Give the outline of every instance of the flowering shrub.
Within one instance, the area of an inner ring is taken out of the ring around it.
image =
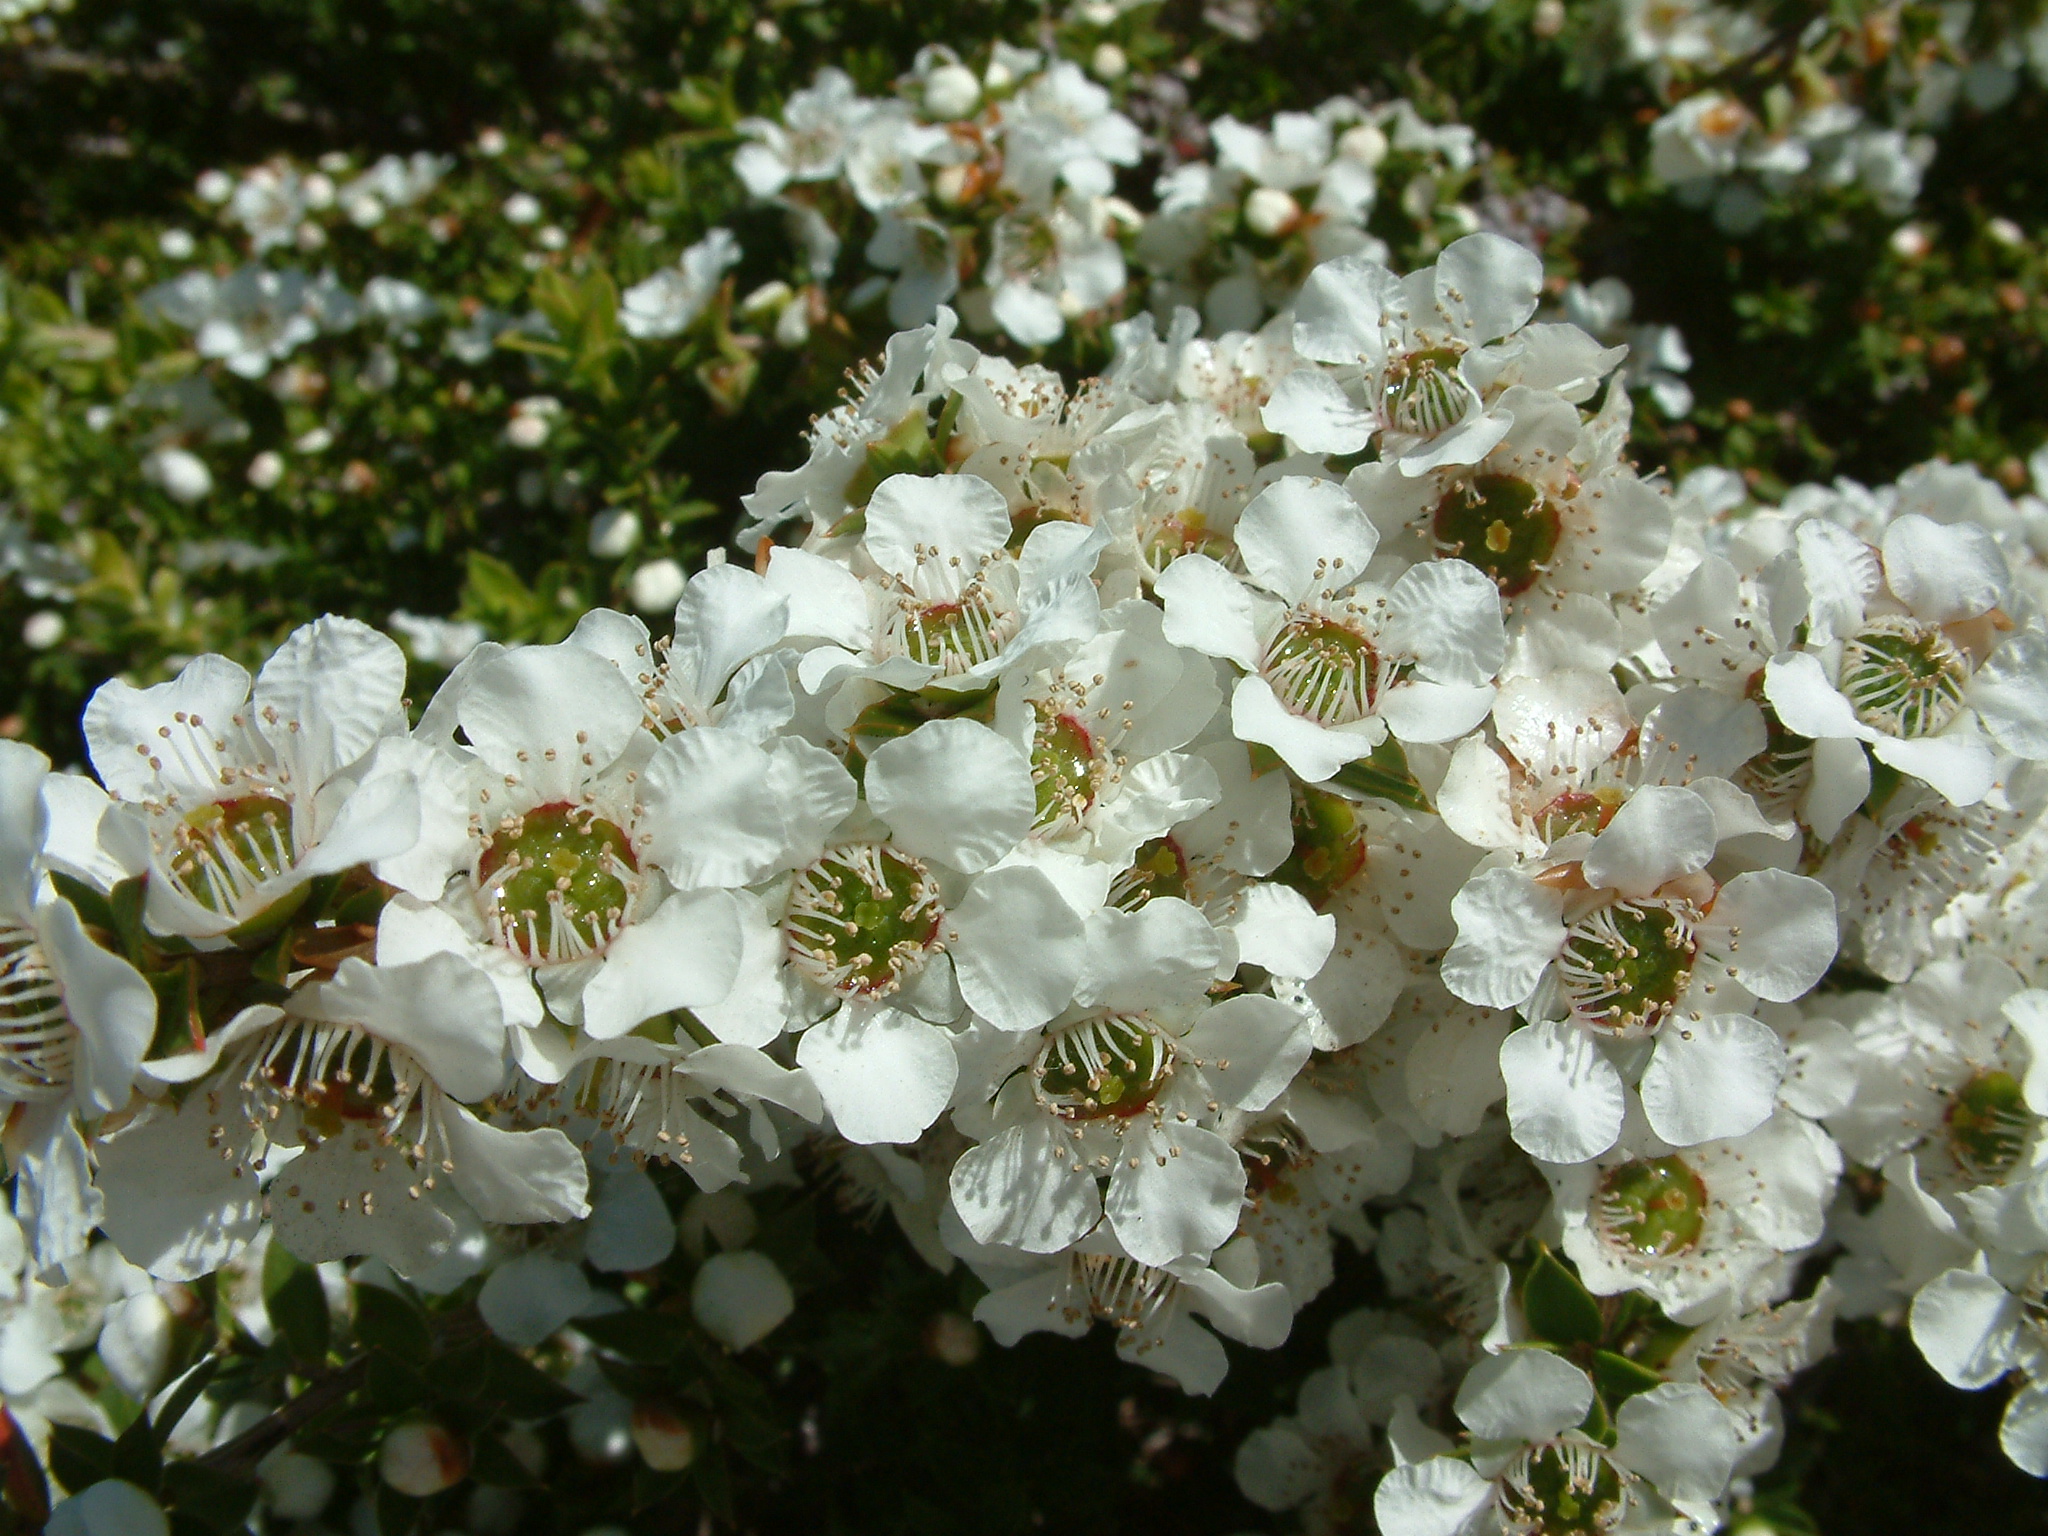
[[[1688,95],[1638,137],[1651,177],[1598,197],[1589,171],[1454,122],[1433,89],[1189,107],[1200,52],[1131,7],[1082,5],[1022,45],[924,46],[908,66],[803,69],[759,112],[688,81],[670,105],[696,126],[603,168],[564,138],[482,129],[441,150],[277,156],[196,176],[179,221],[120,227],[112,258],[52,284],[59,248],[24,254],[0,345],[8,492],[0,555],[30,684],[0,732],[0,1082],[11,1215],[0,1215],[0,1509],[24,1530],[744,1528],[788,1516],[957,1526],[963,1505],[848,1477],[989,1442],[989,1489],[1031,1488],[1032,1516],[1095,1528],[1107,1478],[1171,1483],[1192,1444],[1281,1528],[1434,1533],[1802,1529],[1801,1373],[1890,1326],[1952,1387],[2000,1390],[1997,1447],[2021,1475],[2048,1476],[2041,845],[2048,790],[2047,508],[2016,384],[2033,377],[2039,263],[2026,230],[1980,209],[1938,249],[1885,126],[1801,118],[1807,157],[1708,188],[1730,270],[1776,262],[1796,207],[1860,242],[1863,345],[1807,419],[1730,392],[1726,345],[1579,256],[1589,224],[1688,217],[1663,188]],[[1439,48],[1515,32],[1566,63],[1611,34],[1672,98],[1779,36],[1797,59],[1842,57],[1836,33],[1716,7],[1565,18],[1542,7],[1414,24]],[[1875,121],[1944,130],[1967,36],[2010,81],[1965,99],[2023,113],[2015,39],[1951,21]],[[1812,335],[1827,269],[1800,293],[1766,280],[1733,300],[1749,336]],[[1085,1450],[1070,1488],[1012,1442],[1050,1381]],[[1820,428],[1923,407],[1966,369],[1951,412],[1883,453]],[[1937,357],[1900,316],[2003,332]],[[1215,6],[1209,32],[1249,47],[1271,17]],[[1883,482],[1799,478],[1843,459]],[[68,21],[10,18],[33,47]]]

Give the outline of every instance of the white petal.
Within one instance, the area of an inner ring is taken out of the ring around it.
[[[606,1173],[595,1196],[585,1237],[584,1258],[594,1267],[605,1272],[626,1273],[648,1269],[665,1261],[677,1242],[677,1225],[652,1178],[644,1170],[626,1165]]]
[[[1013,849],[1028,833],[1036,814],[1036,795],[1028,761],[1016,747],[988,727],[967,719],[928,721],[909,734],[883,744],[869,757],[864,782],[868,805],[890,825],[893,841],[906,850],[971,874],[986,869]]]
[[[1491,341],[1516,331],[1534,315],[1543,287],[1542,259],[1527,247],[1490,231],[1462,237],[1444,248],[1435,265],[1435,288],[1440,306],[1463,322],[1472,340]]]
[[[581,1153],[562,1131],[552,1127],[521,1131],[500,1129],[485,1124],[465,1108],[451,1102],[444,1105],[444,1124],[452,1167],[447,1176],[478,1215],[487,1221],[507,1223],[555,1222],[578,1219],[589,1214],[587,1170]]]
[[[481,970],[455,955],[438,954],[408,965],[376,967],[355,956],[344,960],[332,980],[294,993],[289,1009],[296,1016],[358,1026],[413,1053],[439,1086],[458,1099],[476,1102],[495,1092],[503,1082],[507,1041],[496,987]]]
[[[2001,1420],[1999,1443],[2008,1458],[2023,1471],[2034,1477],[2048,1477],[2048,1384],[2030,1384],[2014,1394]]]
[[[1996,758],[1987,743],[1964,736],[1948,735],[1905,740],[1878,735],[1871,743],[1871,751],[1880,761],[1922,780],[1959,808],[1980,803],[1996,781]]]
[[[252,703],[258,727],[304,785],[315,786],[362,758],[381,735],[404,729],[402,699],[406,675],[405,654],[396,642],[359,621],[327,615],[295,631],[263,666],[255,682]]]
[[[1992,531],[1974,523],[1938,524],[1916,512],[1895,517],[1885,530],[1883,542],[1884,570],[1889,587],[1918,617],[1938,623],[1949,623],[1978,616],[2003,603],[2011,578]]]
[[[1264,678],[1254,675],[1241,678],[1233,694],[1231,716],[1233,732],[1239,739],[1271,747],[1301,779],[1312,784],[1326,781],[1346,764],[1369,755],[1384,737],[1384,722],[1370,716],[1361,726],[1379,728],[1350,731],[1332,730],[1287,711]]]
[[[1729,935],[1721,942],[1727,974],[1753,994],[1768,1001],[1787,1002],[1801,998],[1818,983],[1835,957],[1839,937],[1834,895],[1818,881],[1777,869],[1743,872],[1719,888],[1710,916],[1711,924]]]
[[[1816,838],[1831,842],[1848,816],[1863,804],[1870,791],[1870,762],[1859,741],[1851,737],[1823,738],[1815,740],[1812,761],[1812,780],[1799,811]]]
[[[1910,1312],[1910,1329],[1915,1343],[1936,1373],[1953,1386],[1976,1391],[1999,1379],[2015,1362],[2015,1345],[2024,1314],[2020,1303],[1994,1277],[1968,1270],[1950,1269],[1929,1282],[1915,1295]]]
[[[1003,548],[1013,531],[1008,501],[996,487],[972,474],[929,476],[901,474],[889,477],[877,487],[867,506],[865,549],[883,569],[908,581],[925,565],[957,565],[953,590],[972,574],[979,561]]]
[[[37,934],[61,985],[65,1007],[77,1029],[78,1055],[74,1064],[74,1090],[81,1104],[101,1113],[127,1104],[135,1072],[151,1044],[157,1021],[157,1000],[154,991],[129,962],[92,941],[69,901],[50,902],[38,915]]]
[[[1523,1149],[1545,1162],[1574,1163],[1586,1161],[1610,1149],[1620,1135],[1625,1109],[1625,1092],[1619,1073],[1581,1029],[1568,1021],[1543,1021],[1512,1032],[1502,1043],[1499,1060],[1507,1091],[1507,1111],[1513,1138]]]
[[[1248,671],[1257,667],[1261,649],[1256,635],[1253,599],[1241,580],[1207,555],[1190,554],[1174,559],[1155,581],[1155,592],[1166,610],[1161,632],[1170,643],[1231,661]]]
[[[1869,737],[1872,733],[1857,720],[1850,704],[1829,682],[1817,658],[1803,651],[1772,656],[1764,673],[1764,694],[1782,724],[1795,734],[1813,737]]]
[[[671,895],[646,921],[629,926],[606,952],[600,971],[582,990],[583,1028],[589,1037],[602,1040],[626,1034],[646,1020],[675,1009],[700,1007],[724,1000],[737,977],[743,946],[739,904],[731,894],[720,889]]]
[[[1337,938],[1336,918],[1328,913],[1318,913],[1296,889],[1276,883],[1259,883],[1244,890],[1225,926],[1236,940],[1240,961],[1261,967],[1277,976],[1303,980],[1316,976],[1328,959]]]
[[[2034,761],[2048,759],[2048,635],[2032,629],[2004,642],[1972,680],[1968,702],[1977,712],[1987,732],[2004,750]]]
[[[1454,1412],[1476,1437],[1483,1439],[1545,1441],[1582,1422],[1595,1399],[1592,1382],[1583,1370],[1547,1350],[1528,1346],[1481,1357],[1469,1370],[1456,1395]]]
[[[1397,739],[1407,743],[1438,743],[1456,740],[1472,732],[1485,721],[1495,702],[1495,690],[1488,685],[1475,686],[1435,683],[1417,678],[1392,687],[1379,701],[1379,713]]]
[[[1260,421],[1267,431],[1286,436],[1301,453],[1346,455],[1358,452],[1370,441],[1375,425],[1373,418],[1353,405],[1337,382],[1323,373],[1299,368],[1281,378],[1261,412]]]
[[[1340,591],[1361,579],[1378,543],[1379,533],[1352,495],[1335,481],[1288,475],[1272,482],[1248,503],[1235,526],[1234,537],[1251,581],[1293,604],[1316,592]]]
[[[1626,1400],[1616,1416],[1617,1442],[1612,1456],[1616,1463],[1649,1479],[1666,1498],[1682,1506],[1708,1504],[1720,1497],[1725,1490],[1741,1448],[1736,1418],[1706,1388],[1688,1383],[1668,1382]]]
[[[1385,1536],[1465,1536],[1475,1518],[1492,1506],[1495,1496],[1492,1481],[1480,1477],[1466,1461],[1441,1456],[1395,1468],[1383,1477],[1374,1493],[1373,1510],[1378,1530]]]
[[[1416,660],[1418,675],[1431,682],[1471,685],[1487,683],[1500,671],[1506,657],[1506,633],[1499,592],[1494,582],[1465,561],[1452,559],[1430,561],[1412,566],[1397,579],[1389,593],[1389,615],[1381,636],[1388,649]]]
[[[1010,866],[981,875],[963,902],[947,915],[947,944],[962,997],[978,1016],[1000,1029],[1020,1031],[1041,1027],[1068,1005],[1086,952],[1083,922],[1046,874],[1032,867]]]
[[[485,1281],[476,1304],[483,1321],[500,1340],[522,1350],[540,1345],[591,1304],[596,1295],[579,1265],[546,1253],[521,1254],[498,1266]]]
[[[209,654],[194,658],[174,680],[141,690],[117,679],[103,684],[88,701],[81,724],[94,769],[109,792],[125,800],[147,800],[160,779],[162,785],[206,800],[219,792],[222,769],[237,760],[231,722],[243,710],[249,695],[250,674],[227,658]]]
[[[1105,906],[1087,919],[1087,955],[1075,988],[1074,1000],[1080,1007],[1140,1011],[1159,1004],[1189,1002],[1205,993],[1226,952],[1222,941],[1202,911],[1175,897],[1151,900],[1132,913]]]
[[[750,884],[817,859],[827,833],[852,810],[859,794],[850,774],[834,755],[798,738],[783,738],[764,745],[717,727],[697,727],[666,739],[656,750],[641,777],[642,815],[638,830],[647,836],[646,855],[681,888]]]
[[[161,1507],[147,1492],[129,1481],[109,1478],[93,1483],[75,1495],[61,1500],[52,1508],[44,1530],[48,1536],[170,1536],[171,1527]]]
[[[1205,1257],[1234,1233],[1246,1185],[1244,1165],[1232,1145],[1214,1132],[1170,1121],[1150,1126],[1140,1117],[1121,1141],[1104,1208],[1122,1246],[1137,1261],[1161,1267],[1189,1256]]]
[[[1263,1110],[1289,1086],[1312,1052],[1308,1022],[1301,1012],[1276,998],[1242,993],[1205,1010],[1181,1041],[1181,1047],[1199,1066],[1219,1100],[1249,1111]]]
[[[938,1118],[951,1098],[959,1069],[948,1032],[892,1008],[862,1009],[848,1006],[805,1032],[797,1046],[797,1062],[811,1075],[840,1135],[859,1144],[912,1142]]]
[[[106,1199],[104,1227],[125,1258],[161,1279],[188,1281],[213,1272],[248,1245],[262,1221],[263,1200],[255,1171],[222,1156],[209,1142],[216,1119],[204,1090],[192,1093],[176,1109],[163,1105],[97,1147],[100,1178]]]
[[[779,644],[789,628],[790,606],[788,599],[752,570],[729,564],[705,568],[692,577],[676,609],[673,641],[667,656],[671,672],[686,674],[689,694],[709,706],[745,661]]]
[[[1483,1006],[1510,1008],[1526,1003],[1563,944],[1567,931],[1561,919],[1563,895],[1537,884],[1517,870],[1502,868],[1482,872],[1467,882],[1450,904],[1459,936],[1442,961],[1442,980],[1460,999]]]
[[[794,1310],[794,1293],[773,1260],[764,1254],[748,1249],[714,1255],[704,1261],[692,1283],[691,1304],[695,1320],[729,1349],[745,1349],[773,1332]]]
[[[1079,1241],[1099,1222],[1102,1212],[1094,1178],[1080,1166],[1080,1156],[1058,1121],[1034,1112],[1023,1123],[1008,1127],[991,1140],[964,1152],[951,1170],[949,1185],[953,1207],[978,1242],[1008,1246],[1034,1253],[1056,1253]]]
[[[1786,1069],[1787,1051],[1781,1038],[1768,1026],[1744,1015],[1716,1015],[1697,1020],[1670,1019],[1658,1034],[1654,1055],[1642,1078],[1640,1092],[1648,1121],[1659,1137],[1677,1147],[1745,1135],[1770,1117]]]
[[[1585,878],[1593,887],[1615,887],[1630,895],[1649,894],[1672,879],[1701,870],[1714,856],[1718,829],[1712,809],[1702,797],[1685,788],[1652,785],[1637,790],[1600,833],[1583,860]]]
[[[857,578],[842,565],[811,552],[779,546],[770,551],[767,583],[789,603],[788,633],[791,637],[828,641],[859,653],[872,639],[872,619],[868,593]]]
[[[1398,305],[1401,295],[1398,279],[1382,265],[1359,255],[1341,257],[1313,269],[1295,303],[1294,346],[1301,356],[1318,361],[1343,364],[1376,363],[1384,356],[1383,323],[1389,299]]]
[[[576,799],[578,785],[617,759],[642,728],[643,710],[639,693],[610,662],[578,645],[527,646],[496,656],[471,673],[456,710],[460,727],[482,760],[493,769],[524,784],[539,803]]]
[[[421,1176],[404,1157],[395,1156],[366,1131],[331,1137],[290,1162],[268,1188],[275,1240],[300,1259],[316,1263],[368,1254],[382,1259],[401,1275],[417,1273],[447,1258],[460,1234],[456,1223],[436,1199],[412,1196]],[[373,1214],[363,1213],[366,1199]]]

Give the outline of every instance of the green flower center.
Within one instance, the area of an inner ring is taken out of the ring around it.
[[[536,964],[578,959],[602,952],[623,928],[639,883],[636,861],[624,830],[582,807],[559,801],[507,819],[487,843],[477,870],[486,918],[498,943]]]
[[[1252,1197],[1273,1199],[1283,1204],[1296,1203],[1300,1197],[1294,1187],[1286,1183],[1288,1175],[1306,1164],[1312,1155],[1301,1132],[1290,1121],[1279,1120],[1257,1125],[1237,1139],[1240,1156],[1246,1167],[1248,1192]]]
[[[1911,739],[1935,734],[1949,724],[1961,709],[1971,670],[1967,656],[1938,627],[1895,615],[1872,623],[1844,644],[1840,688],[1864,724],[1897,737]]]
[[[1602,1177],[1592,1205],[1596,1226],[1608,1243],[1641,1257],[1670,1257],[1690,1251],[1700,1243],[1710,1200],[1703,1180],[1679,1156],[1673,1155],[1652,1159],[1639,1159],[1613,1168]]]
[[[1046,1043],[1033,1067],[1038,1098],[1062,1118],[1073,1120],[1125,1118],[1141,1113],[1152,1101],[1172,1071],[1173,1059],[1170,1047],[1142,1017],[1108,1013],[1067,1028]]]
[[[1285,624],[1267,647],[1261,670],[1283,704],[1292,712],[1328,727],[1356,722],[1371,713],[1379,683],[1379,656],[1369,641],[1350,627],[1324,617],[1303,617]]]
[[[1055,713],[1040,705],[1031,755],[1031,769],[1036,792],[1037,813],[1035,825],[1042,829],[1077,825],[1096,799],[1101,773],[1090,734],[1080,720],[1070,713]]]
[[[75,1033],[64,1007],[61,989],[31,930],[0,921],[0,1095],[13,1102],[34,1100],[59,1094],[71,1080]]]
[[[1124,911],[1134,911],[1150,900],[1167,897],[1189,899],[1188,862],[1178,844],[1169,836],[1141,844],[1130,866],[1112,879],[1108,903]]]
[[[201,805],[186,814],[175,830],[168,874],[182,892],[212,913],[237,914],[260,886],[290,871],[295,858],[291,807],[287,800],[266,792]]]
[[[1270,877],[1302,892],[1318,910],[1324,909],[1340,890],[1364,869],[1367,861],[1366,829],[1355,804],[1338,795],[1297,784],[1292,787],[1292,823],[1296,841],[1291,854]]]
[[[1229,536],[1210,530],[1204,514],[1193,508],[1187,508],[1170,515],[1153,520],[1144,531],[1143,557],[1148,568],[1155,575],[1163,571],[1174,560],[1185,554],[1201,553],[1226,563],[1232,550]]]
[[[1737,785],[1752,794],[1767,813],[1787,814],[1794,809],[1812,781],[1814,740],[1789,731],[1766,704],[1763,710],[1767,736],[1765,749],[1742,766],[1735,776]]]
[[[1599,1536],[1616,1528],[1626,1511],[1627,1498],[1620,1474],[1595,1447],[1574,1442],[1558,1442],[1528,1450],[1519,1455],[1502,1476],[1499,1507],[1503,1531],[1510,1536]]]
[[[830,848],[821,859],[798,873],[792,885],[785,928],[791,964],[823,986],[843,996],[879,997],[895,991],[909,974],[940,948],[939,929],[943,913],[937,885],[923,864],[885,844],[851,843]]]
[[[891,626],[890,638],[896,652],[945,676],[956,676],[997,656],[1018,626],[1015,616],[1001,611],[978,581],[970,584],[957,600],[926,602],[907,596],[901,598]]]
[[[1668,900],[1614,902],[1587,916],[1569,930],[1558,964],[1560,982],[1576,1016],[1589,1023],[1615,1031],[1648,1032],[1662,1023],[1689,987],[1698,950],[1697,912],[1688,901]]]
[[[1391,368],[1383,397],[1383,418],[1393,431],[1419,437],[1434,437],[1464,418],[1470,399],[1470,391],[1457,374],[1462,349],[1443,347],[1410,353]]]
[[[1433,515],[1433,534],[1442,552],[1469,562],[1493,579],[1503,594],[1511,597],[1529,589],[1545,571],[1560,541],[1563,521],[1556,507],[1530,482],[1515,476],[1481,473],[1443,497]]]
[[[1972,1179],[1985,1183],[2002,1182],[2023,1157],[2034,1119],[2026,1104],[2021,1081],[2010,1072],[1997,1069],[1978,1072],[1953,1095],[1945,1116],[1948,1144],[1960,1168]]]

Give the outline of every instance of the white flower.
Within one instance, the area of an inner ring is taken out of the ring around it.
[[[170,682],[142,690],[115,679],[99,688],[85,710],[84,731],[95,768],[120,806],[102,835],[140,834],[133,861],[150,871],[144,915],[156,931],[216,944],[253,922],[276,922],[313,879],[406,853],[421,833],[418,791],[411,773],[372,757],[380,742],[403,732],[404,655],[393,641],[356,621],[327,617],[294,631],[254,679],[224,656],[201,656]]]
[[[680,335],[702,314],[717,291],[725,272],[738,263],[742,253],[731,233],[717,227],[683,252],[674,266],[662,269],[647,279],[623,291],[618,322],[627,335],[640,339],[663,339]]]
[[[1377,746],[1389,734],[1411,743],[1451,740],[1473,729],[1493,703],[1492,681],[1506,650],[1498,594],[1481,572],[1457,560],[1370,571],[1379,533],[1348,493],[1330,482],[1287,476],[1267,488],[1246,508],[1233,534],[1248,577],[1242,580],[1206,555],[1190,554],[1170,564],[1155,584],[1166,607],[1167,639],[1234,662],[1243,672],[1231,699],[1232,726],[1239,738],[1271,747],[1308,783],[1324,782]]]
[[[841,71],[827,66],[819,71],[812,86],[793,93],[786,102],[781,123],[755,118],[744,119],[737,127],[751,139],[734,154],[734,170],[753,197],[773,198],[792,182],[812,182],[831,179],[841,172],[851,135],[874,106],[858,97],[853,81]]]
[[[1676,1146],[1743,1134],[1769,1117],[1786,1060],[1777,1032],[1742,1011],[1752,997],[1785,1002],[1805,994],[1825,971],[1837,948],[1833,897],[1817,881],[1775,870],[1748,871],[1719,884],[1705,873],[1719,838],[1712,806],[1694,789],[1651,785],[1635,792],[1594,837],[1578,834],[1552,849],[1553,860],[1583,849],[1576,866],[1556,862],[1543,872],[1499,866],[1475,876],[1452,902],[1459,937],[1443,960],[1443,982],[1468,1003],[1521,1009],[1532,1022],[1502,1043],[1501,1062],[1516,1141],[1547,1161],[1575,1162],[1604,1153],[1620,1134],[1626,1102],[1623,1076],[1612,1055],[1625,1040],[1656,1037],[1638,1086],[1651,1126]]]

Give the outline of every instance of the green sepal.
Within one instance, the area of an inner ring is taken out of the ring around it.
[[[1598,1344],[1602,1338],[1606,1327],[1599,1303],[1572,1272],[1547,1249],[1540,1249],[1522,1284],[1523,1314],[1533,1334],[1548,1343],[1563,1346]]]
[[[326,1358],[331,1331],[328,1302],[316,1269],[287,1252],[282,1243],[271,1243],[266,1251],[261,1279],[264,1307],[270,1321],[296,1361],[311,1367]]]
[[[1353,793],[1390,802],[1408,809],[1425,812],[1433,809],[1427,796],[1410,770],[1404,748],[1389,734],[1364,758],[1345,765],[1329,782]]]
[[[1601,1349],[1594,1352],[1591,1374],[1603,1400],[1615,1409],[1630,1397],[1663,1384],[1665,1378],[1656,1371],[1612,1351]]]

